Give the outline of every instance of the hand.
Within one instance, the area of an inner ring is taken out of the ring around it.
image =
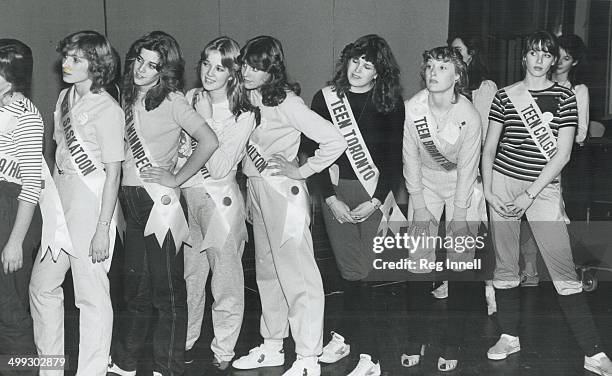
[[[140,173],[141,178],[146,182],[155,183],[168,187],[173,188],[177,187],[179,185],[176,180],[176,176],[167,170],[159,167],[148,167],[142,169]]]
[[[209,119],[213,118],[213,112],[212,103],[210,95],[207,91],[203,90],[198,93],[196,97],[195,110],[205,119]]]
[[[409,227],[409,234],[414,237],[425,236],[429,236],[430,228],[432,224],[437,227],[439,224],[431,212],[426,208],[422,208],[414,210],[413,221]]]
[[[298,165],[296,161],[289,161],[283,156],[279,154],[274,154],[268,161],[267,169],[275,169],[277,170],[270,175],[275,176],[285,176],[295,180],[303,180],[304,178],[300,173]]]
[[[11,241],[9,241],[5,246],[0,257],[4,273],[9,274],[17,271],[22,268],[23,264],[23,250],[21,245]]]
[[[328,198],[327,197],[326,202],[332,213],[335,219],[340,223],[357,223],[357,221],[352,217],[350,209],[347,204],[340,200],[336,196],[332,196]]]
[[[362,222],[367,219],[376,211],[376,206],[370,201],[365,201],[352,210],[350,213],[351,217],[357,221],[355,222]]]
[[[109,257],[109,249],[110,243],[109,234],[109,230],[108,226],[98,224],[96,231],[91,241],[89,255],[91,257],[94,264],[98,262],[101,263]]]
[[[502,201],[498,196],[492,193],[486,193],[485,191],[485,196],[486,200],[494,211],[504,218],[510,218],[514,217],[507,205],[507,204]]]
[[[520,218],[531,205],[532,205],[533,201],[531,198],[529,198],[525,192],[523,192],[515,198],[515,200],[506,204],[508,208],[510,213],[512,213],[515,217]]]

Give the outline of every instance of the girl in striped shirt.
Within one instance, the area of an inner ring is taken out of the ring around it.
[[[576,274],[563,209],[558,177],[569,159],[577,123],[577,109],[575,96],[571,90],[551,81],[551,71],[559,57],[559,48],[556,38],[548,32],[540,31],[528,36],[523,53],[523,64],[526,72],[523,80],[498,91],[491,107],[490,122],[483,152],[482,168],[485,196],[491,208],[491,226],[497,260],[493,283],[496,290],[498,324],[501,336],[495,345],[489,349],[487,355],[489,359],[500,360],[521,350],[518,331],[520,307],[519,282],[519,252],[520,218],[525,214],[559,296],[559,303],[569,325],[585,355],[584,367],[600,375],[612,375],[612,363],[602,350],[592,317],[582,292],[582,285]]]

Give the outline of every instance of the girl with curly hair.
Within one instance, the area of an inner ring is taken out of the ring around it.
[[[421,72],[426,88],[418,93],[405,103],[406,118],[403,141],[403,158],[406,187],[410,195],[408,210],[409,232],[411,236],[425,238],[420,247],[411,250],[409,258],[421,267],[409,270],[416,273],[428,273],[432,271],[430,266],[422,267],[421,260],[427,260],[431,266],[436,259],[436,245],[429,242],[428,237],[438,235],[438,223],[444,211],[446,216],[446,238],[456,239],[451,244],[459,244],[461,238],[469,237],[476,238],[479,224],[487,219],[483,194],[477,195],[478,183],[477,178],[481,146],[481,119],[476,109],[467,98],[467,67],[458,50],[444,45],[424,52]],[[449,292],[447,329],[443,338],[443,350],[438,360],[438,371],[453,371],[458,365],[460,345],[464,338],[464,330],[468,315],[480,306],[474,297],[480,295],[472,291],[482,285],[475,278],[473,270],[451,267],[446,270]],[[408,339],[411,344],[401,358],[403,367],[411,367],[418,365],[429,341],[428,329],[433,323],[415,323],[409,327]],[[428,282],[409,281],[409,306],[411,312],[423,320],[428,320],[423,302],[427,301]],[[474,246],[447,248],[447,266],[451,260],[470,262],[474,259]]]
[[[262,124],[255,128],[250,137],[243,169],[248,178],[248,209],[252,221],[255,241],[256,277],[260,293],[262,312],[259,330],[265,342],[232,363],[236,369],[250,369],[284,364],[283,341],[290,329],[295,341],[297,358],[292,367],[283,374],[287,376],[319,376],[321,371],[316,357],[321,353],[324,309],[324,295],[321,277],[314,256],[312,239],[309,227],[308,193],[304,179],[328,167],[346,148],[346,143],[338,130],[306,106],[299,96],[299,85],[288,83],[282,44],[274,37],[260,36],[248,41],[241,51],[240,59],[246,89],[250,91],[251,102],[260,108]],[[296,159],[302,133],[319,144],[319,149],[301,167],[297,167]]]
[[[350,347],[348,343],[352,338],[362,340],[354,346],[361,353],[359,363],[350,375],[380,374],[379,353],[376,332],[367,330],[376,326],[372,324],[371,310],[365,315],[357,314],[365,307],[376,307],[372,301],[369,283],[365,281],[372,269],[374,254],[372,250],[373,239],[377,232],[383,214],[379,208],[389,194],[398,184],[397,176],[401,173],[401,141],[404,111],[400,82],[400,70],[388,43],[378,35],[371,34],[364,36],[345,46],[340,56],[334,76],[327,86],[315,94],[312,103],[312,109],[326,119],[333,122],[345,136],[350,147],[331,167],[323,171],[319,177],[325,225],[344,284],[344,309],[347,313],[334,329],[330,342],[325,346],[319,360],[324,363],[333,363],[350,354]],[[336,116],[341,105],[352,112],[351,125],[341,124]]]
[[[182,93],[184,64],[179,45],[173,37],[161,31],[153,31],[136,40],[127,52],[123,88],[124,108],[126,116],[126,137],[129,148],[122,166],[123,174],[120,198],[126,214],[125,259],[125,292],[127,317],[122,321],[118,339],[114,345],[112,361],[107,371],[123,375],[135,375],[140,351],[144,345],[150,322],[154,321],[153,366],[154,375],[182,374],[185,368],[184,357],[187,322],[187,307],[184,275],[183,242],[187,241],[189,231],[180,200],[180,185],[196,173],[217,148],[218,143],[215,134],[202,117],[195,111]],[[177,162],[179,141],[182,129],[199,142],[191,155],[177,172],[173,174]],[[156,320],[151,319],[154,309],[158,316]]]
[[[68,269],[72,269],[76,305],[79,309],[79,354],[77,375],[105,375],[111,343],[113,316],[107,274],[109,270],[115,241],[117,218],[120,210],[117,205],[121,163],[124,159],[124,116],[120,106],[103,88],[114,78],[116,66],[109,41],[102,35],[94,31],[81,31],[68,36],[59,43],[58,50],[62,55],[62,79],[71,86],[61,91],[56,105],[54,139],[56,144],[54,180],[58,190],[73,248],[65,249],[57,255],[47,254],[47,250],[41,248],[40,261],[35,263],[30,284],[30,293],[36,345],[40,354],[64,354],[64,316],[62,284]],[[42,374],[57,372],[40,370]]]

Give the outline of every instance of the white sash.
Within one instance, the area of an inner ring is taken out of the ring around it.
[[[334,87],[328,86],[322,89],[322,90],[329,113],[335,126],[337,126],[348,143],[348,147],[345,152],[347,157],[350,162],[353,169],[360,182],[371,197],[374,195],[379,177],[379,171],[374,162],[365,143],[353,113],[349,102],[345,96],[340,99]]]
[[[547,111],[544,115],[535,101],[522,81],[521,81],[506,88],[505,89],[509,99],[513,104],[518,114],[529,133],[532,139],[545,158],[550,161],[557,151],[557,141],[548,123],[553,119],[553,115]]]
[[[456,169],[456,163],[452,162],[440,152],[440,143],[437,134],[437,127],[430,127],[431,121],[429,117],[429,110],[427,104],[423,102],[422,98],[417,98],[411,107],[407,109],[406,114],[414,124],[418,136],[425,149],[436,162],[443,168],[448,171]],[[423,91],[422,94],[427,101],[427,91]]]
[[[70,97],[74,90],[74,87],[65,92],[61,105],[60,116],[63,138],[60,139],[65,143],[65,147],[70,156],[69,160],[80,179],[88,188],[97,200],[98,205],[101,209],[103,190],[106,177],[103,164],[99,161],[95,160],[80,135],[78,126],[74,126],[76,123],[71,116],[71,110]],[[125,227],[122,213],[118,201],[115,206],[109,229],[109,258],[102,262],[107,273],[110,268],[116,237],[117,229],[121,236]]]
[[[180,202],[180,189],[166,187],[156,183],[152,183],[144,182],[140,176],[140,171],[137,176],[151,198],[154,204],[149,216],[144,232],[144,237],[154,233],[161,248],[169,230],[173,237],[176,252],[178,253],[183,242],[187,243],[189,239],[189,229]],[[132,155],[137,171],[143,168],[157,165],[151,154],[140,133],[140,124],[137,111],[136,113],[131,106],[125,109],[126,123],[126,131],[129,147],[129,151]]]
[[[0,176],[2,176],[5,181],[21,185],[20,165],[18,159],[7,154],[0,152]]]
[[[284,221],[280,246],[292,238],[300,238],[303,236],[304,226],[309,222],[310,218],[308,208],[308,195],[305,184],[295,184],[298,182],[285,176],[271,176],[267,173],[262,174],[265,170],[268,164],[266,160],[260,151],[260,147],[250,140],[247,146],[247,157],[243,160],[253,165],[259,176],[273,189],[284,198],[287,206],[284,215]],[[279,211],[278,215],[283,215]]]
[[[44,158],[42,164],[43,172],[43,185],[39,200],[39,205],[43,222],[41,241],[41,261],[49,251],[53,260],[56,262],[62,250],[69,254],[73,254],[73,247],[60,198],[57,188]]]

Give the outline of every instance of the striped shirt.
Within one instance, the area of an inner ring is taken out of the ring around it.
[[[536,145],[519,116],[514,106],[510,101],[504,88],[497,92],[491,105],[489,119],[504,125],[494,162],[493,169],[505,175],[518,179],[528,181],[535,181],[548,161]],[[543,114],[548,112],[553,114],[553,119],[549,124],[555,138],[558,138],[558,129],[565,127],[577,127],[577,108],[576,99],[572,91],[556,83],[545,90],[529,91]]]
[[[22,188],[17,200],[37,204],[41,191],[42,155],[44,126],[39,111],[29,99],[25,98],[0,108],[0,153],[17,159],[19,163],[19,172]],[[0,181],[8,181],[3,175],[6,171],[0,167]]]

